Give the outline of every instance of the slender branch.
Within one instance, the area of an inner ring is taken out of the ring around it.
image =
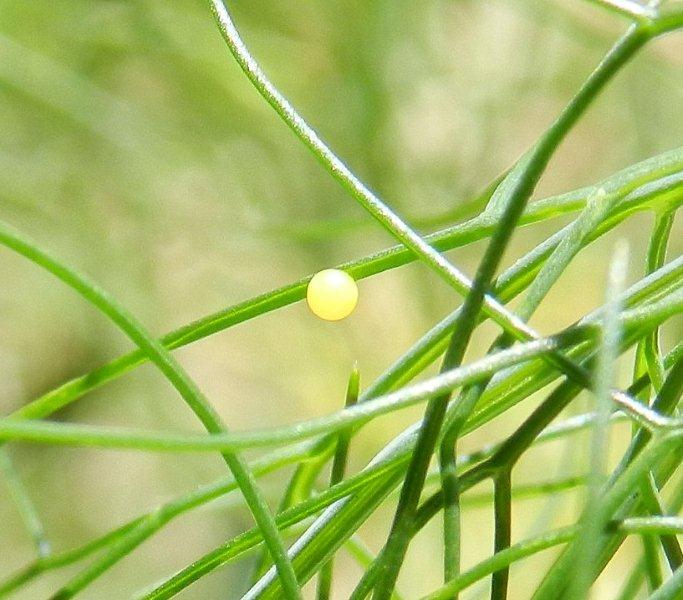
[[[673,366],[661,390],[652,407],[663,414],[669,414],[675,409],[683,392],[683,357],[679,357]],[[569,572],[574,566],[570,553],[565,552],[558,560],[547,574],[539,587],[534,598],[538,600],[556,597],[563,589],[566,583]],[[614,489],[622,474],[627,471],[634,462],[639,460],[643,453],[651,448],[656,438],[650,431],[640,430],[632,440],[624,456],[607,483],[608,489]],[[603,555],[612,555],[618,548],[622,540],[612,538],[604,539],[602,545],[604,551]],[[606,559],[601,561],[601,566],[605,565]]]
[[[368,398],[382,390],[389,389],[397,377],[391,373],[398,374],[405,363],[405,359],[401,359],[363,393],[363,397]],[[591,419],[589,415],[569,420],[566,424],[562,424],[556,427],[549,428],[547,432],[542,435],[538,440],[553,439],[557,435],[576,430],[587,425]],[[639,301],[646,302],[648,297],[642,294],[647,289],[658,290],[662,283],[657,283],[656,287],[652,287],[652,281],[649,285],[639,284],[625,295],[625,303],[637,297]],[[659,273],[650,278],[655,282],[665,282],[671,279],[671,274],[678,272],[670,267],[662,268]],[[399,441],[397,448],[401,449],[402,454],[396,455],[392,460],[396,465],[402,460],[401,456],[406,457],[411,446],[410,441]],[[473,456],[471,460],[480,460],[486,458],[494,451],[494,447],[489,447],[477,455]],[[671,364],[672,356],[677,356],[681,354],[678,350],[674,350],[666,359],[667,365]],[[423,344],[419,343],[405,356],[408,357],[418,352]],[[314,444],[311,451],[314,455],[321,450],[319,444]],[[505,276],[501,281],[506,281]],[[94,570],[98,565],[93,565]],[[321,443],[326,444],[325,439]],[[150,535],[155,531],[151,530]],[[159,527],[163,526],[162,522]]]
[[[600,519],[600,507],[602,503],[602,496],[606,480],[606,458],[609,447],[608,426],[611,407],[609,392],[615,380],[615,364],[619,354],[618,350],[622,333],[619,323],[618,315],[622,308],[619,301],[628,266],[628,246],[622,239],[615,252],[608,275],[607,296],[607,309],[596,369],[594,393],[598,418],[593,429],[590,446],[590,473],[587,497],[580,521],[580,531],[572,546],[574,562],[576,567],[568,583],[567,598],[573,600],[579,600],[588,596],[592,580],[591,574],[594,565],[599,559],[601,534],[607,523]]]
[[[590,0],[590,2],[601,6],[611,11],[628,17],[634,20],[648,22],[658,16],[658,11],[654,8],[636,1],[637,0]]]
[[[423,598],[423,600],[448,600],[456,593],[480,579],[529,555],[552,546],[573,541],[579,529],[575,526],[558,530],[512,546],[484,561],[466,573],[448,583],[438,591]],[[668,434],[654,440],[645,450],[628,468],[606,494],[600,507],[598,516],[602,518],[616,511],[619,506],[628,496],[642,474],[648,471],[664,449],[674,451],[680,450],[683,439],[683,432],[674,434]],[[648,526],[642,522],[636,522],[630,531],[627,520],[623,532],[642,534]],[[677,532],[682,523],[678,520],[669,524],[668,532]],[[654,532],[667,527],[666,521],[659,523],[650,523]],[[557,599],[561,591],[557,587],[546,597]],[[430,502],[429,514],[435,512],[436,502]],[[607,528],[614,530],[614,524],[607,518]],[[423,524],[428,514],[420,520],[419,525]]]
[[[607,82],[644,44],[649,38],[634,26],[612,49],[553,125],[506,179],[510,181],[510,191],[499,198],[494,197],[491,202],[502,207],[501,225],[493,235],[480,264],[471,291],[466,297],[461,316],[454,327],[455,333],[443,364],[449,368],[460,363],[476,323],[476,317],[484,301],[485,293],[491,282],[526,203],[554,151],[580,116]],[[410,539],[410,533],[429,462],[443,422],[449,397],[445,396],[433,400],[428,406],[404,485],[405,494],[400,498],[391,532],[384,551],[377,560],[383,561],[379,569],[374,596],[375,600],[385,600],[394,585]]]
[[[304,144],[358,203],[386,229],[461,294],[469,296],[476,283],[471,281],[401,219],[360,181],[324,142],[269,80],[244,43],[225,5],[223,0],[209,0],[218,27],[232,55],[255,88]],[[499,187],[508,191],[512,200],[517,194],[522,201],[514,200],[508,204],[515,207],[514,223],[519,219],[541,173],[555,148],[591,101],[594,95],[611,76],[649,37],[642,30],[633,28],[629,35],[623,38],[621,51],[609,55],[527,158],[523,159]],[[492,296],[479,281],[481,290],[475,293],[480,299],[472,304],[478,314],[480,308],[510,334],[521,340],[538,339],[540,335]],[[560,356],[556,357],[549,356],[547,360],[576,376],[569,363]],[[513,228],[499,227],[493,236],[509,236]],[[495,198],[495,192],[490,205],[507,204],[507,198]],[[489,255],[500,260],[501,256],[496,256],[494,246]],[[453,360],[447,366],[457,366],[458,361]],[[515,171],[521,166],[521,172]]]
[[[509,565],[521,559],[551,547],[571,541],[576,533],[576,527],[569,527],[544,534],[532,540],[527,540],[514,545],[494,555],[448,583],[439,590],[426,596],[421,600],[449,600],[461,591],[479,580],[495,572],[507,569]]]
[[[370,475],[392,477],[396,469],[405,468],[414,440],[410,435],[403,435],[393,441],[393,451],[386,449],[360,474],[349,479],[334,488],[345,488],[341,496],[351,495],[355,489],[364,489],[376,479],[367,480]],[[173,589],[176,593],[188,586],[204,574],[232,560],[235,556],[235,548],[240,547],[237,539],[204,556],[159,586],[158,591]],[[460,457],[459,466],[464,469],[476,465],[464,474],[460,479],[463,489],[467,489],[493,475],[495,470],[487,459],[496,456],[505,456],[509,447],[507,440],[500,444],[489,446],[472,455]],[[345,511],[352,510],[348,499],[341,503],[331,504],[325,513],[311,525],[309,530],[300,541],[295,556],[300,556],[307,539],[315,536],[315,532],[330,530],[340,527],[339,522]],[[548,428],[535,436],[525,436],[530,439],[529,444],[548,442],[554,440],[559,436],[582,430],[594,422],[595,416],[589,414],[576,417]],[[416,529],[422,527],[441,507],[443,503],[440,493],[436,493],[421,508],[417,520]],[[646,375],[628,390],[632,393],[636,393],[649,382]],[[304,506],[312,502],[307,501],[292,509],[301,519],[311,513],[303,512]],[[273,581],[270,571],[261,581],[261,585],[256,589],[263,590],[268,581]],[[668,367],[674,358],[682,354],[675,350],[667,355],[666,362]],[[356,487],[351,487],[352,481],[358,478],[363,475],[362,482]],[[146,597],[155,598],[170,597],[152,592]],[[376,560],[366,573],[372,573],[378,562]],[[365,509],[370,511],[380,500],[374,499],[375,503]],[[321,497],[334,491],[331,489],[322,493]]]
[[[585,241],[610,212],[618,199],[618,194],[604,187],[598,187],[588,200],[586,206],[576,220],[564,230],[561,240],[532,282],[517,312],[523,320],[528,320],[573,258],[584,245]],[[463,407],[451,421],[441,444],[439,453],[442,469],[442,487],[444,495],[444,578],[446,582],[454,576],[460,562],[459,547],[460,516],[457,475],[453,467],[456,463],[456,449],[459,436],[466,420],[489,384],[487,379],[461,392],[458,402]],[[508,346],[514,341],[509,335],[503,334],[494,343],[489,351],[491,353]]]
[[[350,428],[340,431],[332,465],[330,479],[330,487],[341,482],[344,476],[352,430]],[[329,600],[331,592],[333,569],[333,557],[328,562],[324,564],[320,571],[317,592],[317,600]],[[357,367],[354,366],[348,384],[345,403],[345,407],[347,408],[356,404],[358,400],[359,390],[359,373]]]
[[[659,556],[659,544],[656,537],[648,533],[644,533],[640,535],[643,548],[643,555],[644,568],[650,591],[653,592],[661,586],[663,581],[662,569]]]
[[[679,567],[674,573],[672,577],[653,594],[651,595],[649,600],[678,600],[683,592],[683,567]]]
[[[244,43],[225,5],[223,0],[209,0],[218,27],[232,55],[254,87],[302,142],[325,167],[328,172],[347,190],[354,199],[392,235],[450,285],[462,295],[468,294],[473,283],[409,226],[352,173],[343,161],[336,155],[269,80]],[[521,322],[491,295],[485,294],[484,309],[490,317],[505,329],[521,339],[537,337],[525,324]]]
[[[338,527],[337,521],[346,511],[351,510],[350,504],[345,500],[330,507],[311,527],[294,550],[293,556],[300,557],[303,550],[318,544],[317,532]],[[395,464],[398,460],[405,464],[409,457],[415,442],[415,427],[412,427],[399,436],[377,457],[374,468],[384,465]],[[481,468],[467,475],[462,481],[463,489],[492,475],[495,471],[489,464],[482,464]],[[418,513],[418,524],[422,523],[444,505],[440,494],[436,494]],[[267,589],[278,589],[274,586],[269,588],[274,583],[271,573],[265,575],[253,589],[262,592]],[[537,384],[537,377],[526,373],[523,378],[523,397],[529,396],[529,385],[534,389]],[[683,344],[680,344],[666,356],[666,366],[669,367],[683,355]],[[631,299],[637,297],[644,302],[642,294],[645,288],[639,284],[628,292],[627,296]],[[510,381],[510,376],[501,378],[499,390],[507,390],[513,385]],[[367,582],[374,581],[376,561],[363,578]],[[637,393],[648,380],[645,376],[639,381],[638,386],[630,388],[629,393]],[[487,414],[487,418],[476,420],[476,427],[485,423],[493,416]],[[528,436],[528,444],[532,443],[538,433]],[[577,421],[577,427],[586,422],[583,417]],[[520,443],[527,443],[523,435]],[[542,381],[539,385],[545,385],[546,381]],[[577,387],[573,394],[579,393]],[[628,342],[623,348],[629,347]],[[546,407],[547,411],[553,407]],[[356,597],[363,597],[360,593]],[[325,544],[321,539],[320,544]]]
[[[599,330],[595,326],[583,325],[570,328],[552,337],[521,344],[401,389],[326,416],[298,422],[290,426],[244,432],[220,432],[205,434],[173,434],[126,428],[106,427],[37,421],[23,421],[12,419],[0,419],[0,439],[19,439],[45,443],[72,444],[97,447],[124,448],[152,451],[235,451],[240,449],[288,443],[362,424],[374,417],[422,402],[455,388],[487,377],[493,373],[560,348],[569,347],[593,338]],[[611,395],[620,399],[618,405],[634,418],[652,430],[678,430],[683,424],[683,418],[662,415],[653,409],[645,409],[626,392],[612,390]],[[649,306],[647,311],[624,311],[620,316],[620,322],[626,327],[638,330],[648,323],[652,326],[683,309],[683,294],[676,294],[672,303],[665,299]]]
[[[0,243],[28,259],[52,274],[73,289],[115,323],[149,358],[176,389],[210,434],[225,431],[219,415],[193,381],[165,347],[148,333],[142,325],[115,300],[83,275],[69,268],[4,224],[0,224]],[[234,475],[257,524],[262,528],[266,542],[277,565],[287,597],[298,598],[299,594],[295,575],[267,504],[258,490],[253,475],[239,455],[229,451],[223,453],[224,460]],[[61,599],[72,596],[68,590],[62,590],[56,595]]]
[[[680,173],[683,168],[683,148],[649,159],[626,169],[603,182],[600,186],[621,189],[624,196],[609,219],[596,235],[600,235],[613,227],[632,212],[655,206],[657,198],[683,186],[683,180],[667,180],[666,173]],[[168,334],[159,341],[168,348],[175,349],[194,342],[235,325],[291,304],[304,298],[309,277],[261,295],[205,317]],[[123,356],[97,369],[74,379],[51,391],[16,411],[12,416],[19,418],[42,418],[73,402],[87,393],[120,376],[144,362],[147,357],[141,350]],[[497,218],[484,215],[462,224],[447,228],[426,238],[436,249],[445,250],[465,245],[490,235],[497,225]],[[358,280],[416,261],[416,256],[404,247],[393,247],[355,261],[344,263],[336,267],[350,273]],[[589,188],[533,203],[529,208],[523,221],[530,223],[581,209],[593,191]],[[645,185],[644,189],[628,194],[623,186],[629,187],[637,180],[644,184],[653,178],[662,177],[659,185]],[[516,264],[521,277],[525,276],[522,262]],[[683,202],[682,194],[677,203]]]
[[[653,516],[661,516],[666,514],[664,506],[661,501],[658,488],[653,476],[650,472],[644,479],[640,487],[640,491],[644,506],[647,512]],[[683,552],[676,536],[661,536],[660,541],[671,570],[674,571],[683,564]],[[656,563],[659,564],[659,559]],[[656,586],[655,589],[660,586]]]
[[[647,274],[653,272],[664,264],[667,246],[674,220],[674,211],[667,211],[662,214],[656,213],[655,222],[648,249]],[[643,342],[639,346],[639,350],[650,374],[655,392],[659,392],[663,383],[665,375],[661,362],[661,352],[659,346],[659,332],[657,328],[648,335],[644,337]]]
[[[216,432],[209,435],[182,435],[106,427],[35,421],[22,421],[11,419],[0,419],[0,439],[20,439],[46,443],[78,444],[116,448],[131,448],[150,451],[232,451],[242,448],[274,445],[298,440],[364,423],[374,417],[419,403],[460,385],[471,382],[505,368],[541,355],[557,347],[585,340],[591,329],[582,328],[578,330],[571,330],[557,339],[551,338],[530,342],[402,389],[324,417],[300,422],[288,427],[245,433],[228,433]]]
[[[11,458],[4,448],[0,448],[0,470],[4,475],[6,484],[21,516],[25,526],[35,546],[39,558],[48,556],[51,551],[51,546],[45,532],[45,529],[37,509]]]
[[[497,473],[493,480],[494,484],[494,514],[495,532],[494,555],[510,547],[511,539],[512,506],[511,469],[503,469]],[[509,572],[509,568],[503,568],[495,571],[492,576],[491,593],[491,600],[505,600],[507,596],[507,591]]]
[[[512,564],[522,559],[549,548],[569,542],[575,537],[578,529],[575,525],[547,533],[532,539],[523,541],[495,554],[463,574],[439,590],[426,596],[421,600],[450,600],[454,595],[490,574],[507,568]],[[629,534],[637,534],[678,533],[683,532],[683,520],[678,518],[661,518],[649,520],[631,518],[619,523],[610,525],[610,527]],[[676,596],[665,596],[672,599]]]
[[[87,570],[91,577],[86,578],[84,573],[79,574],[80,581],[93,579],[95,575],[103,572],[105,565],[109,566],[114,563],[177,517],[192,509],[228,494],[239,488],[233,477],[224,477],[162,505],[119,526],[107,533],[94,539],[79,547],[59,553],[55,553],[32,562],[5,581],[0,583],[0,597],[4,596],[43,573],[76,563],[102,550],[105,554],[96,560]],[[274,453],[252,463],[250,467],[255,476],[261,476],[292,463],[309,459],[313,451],[310,441],[286,452]],[[76,586],[72,584],[67,586],[72,589]]]
[[[488,459],[461,476],[463,482],[478,481],[477,473],[489,475],[495,479],[496,474],[510,469],[547,426],[573,398],[579,390],[572,382],[566,381],[556,389],[508,439],[504,441]],[[422,527],[441,506],[443,490],[435,494],[422,505],[416,520],[416,529]],[[667,413],[674,403],[675,390],[669,389],[680,379],[675,372],[671,372],[665,395],[660,395],[655,405]],[[629,388],[629,394],[636,394],[650,382],[645,374]],[[642,432],[638,443],[638,451],[634,450],[626,454],[632,458],[637,454],[651,438]],[[670,353],[666,358],[667,366],[673,362],[675,369],[683,360],[675,353]],[[618,468],[607,487],[612,488],[617,478],[627,467],[631,460],[622,467]],[[451,581],[445,589],[450,589]]]

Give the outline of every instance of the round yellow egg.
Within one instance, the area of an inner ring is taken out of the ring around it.
[[[337,269],[326,269],[314,275],[307,287],[307,302],[309,307],[314,314],[322,319],[329,321],[337,321],[345,318],[351,314],[357,305],[358,295],[358,290],[355,280],[347,273]]]

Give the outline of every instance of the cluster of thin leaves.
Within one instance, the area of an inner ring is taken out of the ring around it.
[[[676,535],[683,532],[683,519],[676,516],[683,503],[683,485],[675,483],[666,506],[659,492],[675,476],[683,449],[683,422],[677,414],[683,383],[683,343],[664,356],[658,344],[658,327],[683,310],[683,259],[666,260],[666,247],[676,211],[683,201],[683,147],[630,167],[591,187],[529,203],[529,198],[558,146],[610,79],[653,38],[683,27],[683,10],[675,3],[661,7],[624,0],[598,2],[633,22],[539,141],[486,192],[487,207],[478,217],[423,237],[406,224],[349,170],[272,85],[247,50],[222,0],[211,0],[214,17],[231,52],[257,90],[351,196],[395,238],[399,246],[340,266],[359,280],[419,259],[465,300],[460,307],[430,330],[361,393],[356,371],[350,377],[346,408],[333,414],[274,429],[229,433],[210,403],[171,354],[172,350],[303,299],[308,277],[206,317],[156,340],[113,297],[5,224],[0,224],[0,243],[53,274],[98,308],[135,342],[139,349],[62,385],[0,420],[0,439],[150,451],[220,452],[232,474],[174,499],[71,551],[52,553],[35,510],[7,454],[0,455],[5,476],[37,546],[38,558],[0,584],[0,595],[7,595],[47,572],[75,564],[85,565],[52,596],[61,599],[76,595],[176,517],[232,492],[240,492],[256,525],[141,594],[146,599],[170,598],[213,570],[261,550],[261,559],[245,598],[301,598],[301,586],[318,574],[318,598],[331,595],[333,557],[343,547],[362,565],[364,574],[351,597],[396,598],[395,582],[412,538],[436,515],[443,515],[444,585],[427,598],[451,598],[478,581],[491,575],[491,598],[506,598],[510,564],[558,544],[565,547],[534,593],[537,600],[583,598],[629,534],[642,537],[643,561],[634,567],[620,597],[632,598],[646,581],[654,599],[680,598],[683,593],[683,555]],[[617,247],[608,280],[605,304],[562,331],[543,337],[526,323],[578,252],[634,214],[644,211],[655,214],[645,277],[629,288],[624,285],[628,249]],[[46,417],[147,361],[155,364],[199,418],[209,435],[185,435],[50,422]],[[591,432],[591,471],[584,477],[526,487],[512,485],[513,468],[528,449],[585,429]],[[576,524],[512,543],[512,497],[549,495],[575,486],[586,486],[585,509]],[[496,545],[491,556],[463,573],[460,564],[461,494],[487,478],[494,484],[493,504]],[[356,431],[371,419],[417,403],[427,404],[423,420],[396,437],[361,471],[345,476],[346,454]],[[470,454],[458,453],[458,440],[550,384],[556,386],[508,438]],[[499,264],[510,239],[518,227],[569,215],[574,219],[499,274]],[[397,499],[395,517],[383,550],[373,557],[355,532],[378,507]],[[299,464],[274,516],[264,500],[255,478],[290,464]],[[633,439],[616,469],[607,476],[605,461],[608,431],[615,420],[633,421]],[[487,238],[489,242],[473,281],[463,274],[442,252]],[[467,365],[461,362],[475,328],[489,318],[502,330],[486,356]],[[636,362],[629,389],[615,388],[615,359],[635,346]],[[563,409],[586,388],[593,394],[594,410],[554,424]],[[248,463],[239,455],[243,448],[271,448],[260,459]],[[320,473],[331,462],[330,486],[321,491],[314,487]],[[443,362],[438,376],[413,381],[440,357]],[[522,299],[514,313],[505,304],[519,295]],[[283,537],[296,539],[287,549]],[[671,574],[664,574],[661,557]]]

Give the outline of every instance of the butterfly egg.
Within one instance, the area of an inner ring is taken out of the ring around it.
[[[316,316],[328,321],[337,321],[345,318],[351,314],[357,305],[358,295],[358,290],[355,280],[347,273],[337,269],[327,269],[317,273],[309,282],[307,290],[307,302],[310,309]]]

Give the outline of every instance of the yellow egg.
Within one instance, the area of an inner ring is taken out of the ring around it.
[[[350,315],[356,306],[358,298],[358,288],[353,278],[346,272],[336,269],[326,269],[314,275],[307,287],[307,302],[309,307],[314,314],[324,320],[335,321],[343,319]]]

